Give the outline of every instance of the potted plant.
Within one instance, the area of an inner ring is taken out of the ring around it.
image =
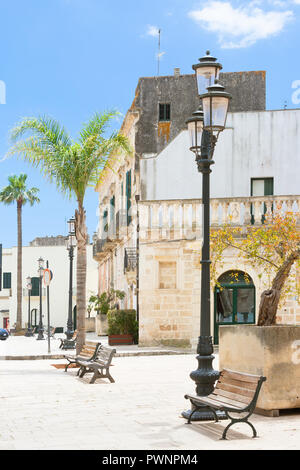
[[[216,263],[224,263],[224,251],[229,248],[232,256],[234,250],[242,256],[242,260],[252,268],[256,268],[257,280],[264,288],[260,299],[257,325],[244,324],[220,326],[220,337],[219,346],[220,368],[225,368],[266,376],[267,380],[263,388],[256,406],[268,414],[278,416],[280,409],[300,408],[300,377],[299,373],[300,355],[300,325],[277,323],[278,309],[286,305],[285,301],[293,295],[295,299],[299,298],[295,273],[300,266],[300,231],[295,217],[291,213],[283,215],[277,214],[265,217],[263,225],[249,227],[243,232],[238,228],[225,227],[212,233],[212,270],[214,274]],[[292,308],[298,308],[295,303]]]
[[[118,306],[118,300],[122,300],[126,295],[124,291],[110,289],[109,291],[96,295],[92,295],[89,300],[90,304],[92,304],[94,309],[97,313],[97,320],[98,326],[96,329],[99,335],[107,335],[108,326],[107,315],[109,310]]]
[[[110,310],[108,313],[108,339],[109,345],[131,345],[137,342],[138,324],[136,318],[136,310],[127,310],[117,309],[115,310]]]

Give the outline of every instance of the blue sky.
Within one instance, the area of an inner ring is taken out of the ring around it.
[[[209,1],[173,0],[127,0],[25,0],[1,0],[0,5],[0,154],[2,158],[9,148],[9,131],[22,117],[46,114],[60,121],[75,139],[82,124],[95,112],[114,108],[125,114],[131,104],[139,76],[156,76],[158,44],[157,28],[161,28],[160,75],[171,75],[175,67],[179,67],[182,73],[193,73],[191,66],[209,49],[223,65],[223,71],[266,70],[267,96],[267,109],[275,109],[300,107],[300,73],[299,54],[300,0]],[[24,206],[23,214],[23,240],[24,246],[37,236],[67,234],[66,220],[74,213],[76,202],[67,200],[35,170],[18,158],[14,157],[0,162],[0,188],[5,187],[9,174],[28,173],[28,185],[40,187],[40,204],[33,208]],[[5,247],[16,246],[16,207],[0,206],[0,243]],[[97,195],[92,188],[87,191],[85,203],[89,236],[97,229]],[[117,129],[122,122],[115,120],[113,126]]]

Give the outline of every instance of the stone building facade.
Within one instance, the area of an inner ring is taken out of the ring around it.
[[[200,323],[201,189],[201,178],[189,148],[185,120],[198,108],[199,100],[197,95],[195,75],[177,75],[139,79],[134,100],[124,119],[121,132],[129,138],[133,151],[131,155],[112,156],[96,189],[99,193],[99,226],[94,238],[94,258],[98,263],[99,282],[98,289],[99,294],[111,287],[126,291],[126,296],[120,307],[137,308],[139,319],[139,340],[141,345],[156,345],[161,344],[187,347],[196,345]],[[233,96],[225,130],[222,134],[216,147],[212,177],[211,222],[216,227],[228,221],[240,225],[248,223],[255,212],[258,220],[264,207],[283,201],[284,207],[299,212],[299,192],[296,174],[291,170],[299,164],[300,146],[300,110],[265,111],[265,71],[221,73],[220,81]],[[251,277],[254,289],[247,301],[253,303],[251,318],[255,322],[262,282],[250,266],[242,266],[230,253],[225,255],[224,271],[237,270],[245,272]],[[293,298],[280,315],[281,321],[299,321],[298,301]],[[218,334],[216,322],[216,292],[212,285],[211,322],[216,343]],[[282,158],[283,135],[289,135],[291,161],[289,165]],[[242,306],[244,292],[235,288],[235,302]]]

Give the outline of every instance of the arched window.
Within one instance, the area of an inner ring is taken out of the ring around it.
[[[255,287],[252,278],[245,272],[237,270],[234,270],[223,273],[218,280],[219,285],[215,287],[215,300],[214,304],[215,318],[215,326],[214,330],[215,344],[218,344],[218,333],[220,325],[249,324],[255,323]]]

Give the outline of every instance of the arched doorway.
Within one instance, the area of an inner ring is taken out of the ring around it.
[[[215,287],[214,298],[214,343],[219,344],[219,326],[222,325],[247,324],[251,324],[255,323],[255,286],[250,276],[244,272],[236,270],[224,272],[219,278],[218,281],[220,285]]]

